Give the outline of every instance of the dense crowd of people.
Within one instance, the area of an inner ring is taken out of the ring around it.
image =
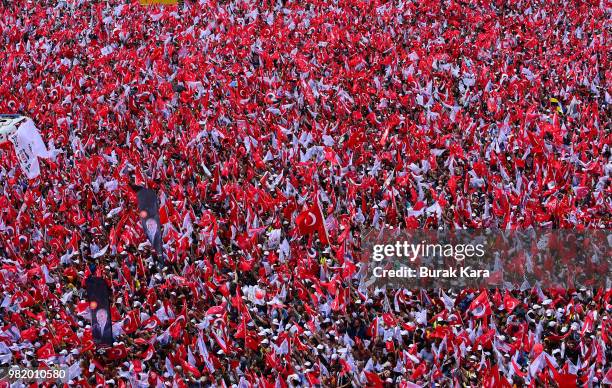
[[[19,113],[32,118],[57,157],[41,161],[41,176],[27,180],[11,147],[0,149],[0,365],[67,367],[69,383],[82,385],[287,387],[300,386],[566,386],[611,384],[610,335],[611,292],[608,288],[544,289],[534,286],[505,290],[372,289],[365,286],[359,235],[370,228],[519,228],[603,229],[612,227],[611,174],[609,7],[604,1],[371,1],[291,2],[275,1],[186,1],[182,7],[143,7],[135,1],[59,0],[0,4],[0,113]],[[106,278],[112,290],[113,346],[104,350],[94,344],[83,283],[92,273]],[[131,183],[153,188],[159,195],[165,262],[158,259],[142,230]],[[299,233],[295,217],[315,202],[320,204],[329,236]],[[487,315],[472,314],[475,302],[490,306]]]

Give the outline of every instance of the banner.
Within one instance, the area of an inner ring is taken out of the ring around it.
[[[40,166],[38,160],[39,157],[44,158],[48,158],[52,156],[48,150],[40,134],[33,121],[25,116],[13,115],[1,115],[0,120],[2,120],[0,128],[1,129],[0,140],[6,139],[12,143],[20,163],[21,168],[29,179],[33,179],[40,175]]]
[[[138,205],[143,228],[151,244],[154,248],[158,255],[162,256],[162,230],[159,215],[159,210],[157,194],[154,190],[138,186],[133,186],[137,194]]]
[[[92,334],[95,343],[112,346],[113,344],[112,323],[110,307],[111,303],[111,291],[106,282],[101,277],[90,276],[86,281],[86,288],[91,316]]]
[[[143,5],[173,5],[178,4],[178,0],[139,0],[140,4]]]
[[[9,143],[9,136],[15,132],[16,132],[20,122],[24,122],[26,118],[24,116],[11,114],[0,114],[0,145],[7,143]]]

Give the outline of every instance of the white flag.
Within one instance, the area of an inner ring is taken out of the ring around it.
[[[38,157],[44,158],[48,158],[52,156],[45,145],[39,132],[31,119],[27,118],[25,122],[20,125],[17,130],[9,135],[9,140],[13,143],[15,151],[20,163],[22,169],[29,179],[35,179],[40,173],[40,169]]]
[[[9,136],[15,132],[16,132],[20,122],[23,122],[25,119],[25,117],[18,115],[14,115],[0,114],[0,144],[3,144],[9,142]]]

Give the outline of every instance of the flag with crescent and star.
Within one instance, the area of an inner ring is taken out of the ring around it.
[[[303,236],[313,234],[316,230],[322,243],[329,244],[329,238],[322,210],[320,206],[317,193],[314,203],[311,206],[299,214],[296,218],[296,223],[299,234]]]

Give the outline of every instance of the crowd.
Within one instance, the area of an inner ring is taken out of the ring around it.
[[[41,175],[27,180],[12,149],[0,149],[0,365],[67,367],[70,383],[79,385],[288,387],[299,386],[603,386],[612,382],[610,332],[611,295],[610,289],[542,289],[533,286],[510,290],[374,290],[364,286],[360,234],[370,228],[526,228],[599,229],[612,227],[611,174],[609,5],[604,1],[351,1],[186,1],[182,7],[143,7],[136,1],[0,1],[0,113],[19,113],[32,118],[57,157],[41,161]],[[104,277],[112,288],[113,346],[103,350],[93,343],[83,281],[92,273]],[[159,195],[165,262],[161,264],[142,229],[131,184],[154,188]],[[299,232],[295,218],[314,202],[320,203],[328,234]],[[489,306],[487,315],[472,315],[474,302]]]

